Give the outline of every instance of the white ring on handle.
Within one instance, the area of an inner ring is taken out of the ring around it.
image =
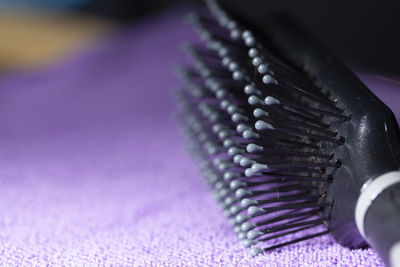
[[[400,267],[400,242],[397,242],[391,247],[389,257],[390,265],[393,267]]]
[[[387,188],[397,183],[400,183],[400,171],[392,171],[379,176],[370,182],[365,183],[361,190],[361,193],[357,201],[355,211],[355,218],[357,227],[362,236],[366,239],[364,225],[365,216],[371,204],[376,197]]]

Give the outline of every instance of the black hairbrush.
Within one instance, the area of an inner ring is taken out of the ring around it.
[[[353,248],[362,247],[367,243],[377,250],[386,263],[393,266],[400,266],[400,134],[393,112],[374,95],[337,59],[291,23],[282,19],[274,19],[266,26],[254,26],[223,10],[217,2],[211,0],[206,2],[210,13],[191,14],[188,18],[207,45],[189,44],[184,47],[194,62],[194,67],[179,68],[179,73],[187,86],[177,93],[183,124],[189,138],[191,150],[200,158],[200,165],[207,183],[214,189],[217,198],[239,237],[246,247],[250,247],[253,255],[293,243],[329,233],[342,245]]]

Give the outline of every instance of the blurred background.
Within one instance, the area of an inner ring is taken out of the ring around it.
[[[0,266],[84,266],[113,265],[122,266],[211,265],[272,266],[281,264],[284,257],[294,262],[298,260],[289,249],[275,257],[249,258],[201,180],[196,166],[183,149],[183,138],[179,133],[171,90],[180,85],[171,68],[174,63],[184,63],[187,58],[178,46],[184,40],[197,40],[193,30],[181,20],[188,10],[199,5],[199,1],[159,0],[0,0]],[[361,78],[400,118],[399,94],[400,82],[377,78],[376,74],[399,78],[399,4],[395,1],[273,1],[257,0],[235,1],[223,0],[225,4],[251,20],[261,23],[266,14],[274,11],[289,13],[335,52],[359,70],[373,72],[373,76],[358,72]],[[326,236],[311,247],[311,242],[292,251],[301,251],[306,266],[318,259],[323,266],[349,258],[355,265],[374,266],[379,264],[378,256],[370,250],[351,251],[341,247]]]
[[[0,69],[6,69],[33,66],[48,62],[78,47],[97,36],[123,24],[131,24],[158,13],[163,10],[178,5],[195,5],[201,1],[161,0],[133,1],[122,0],[0,0]],[[399,33],[400,21],[400,2],[395,0],[379,1],[370,0],[362,1],[293,1],[287,0],[275,1],[249,0],[247,1],[224,1],[226,5],[251,20],[261,23],[267,14],[273,12],[287,13],[296,19],[340,56],[354,66],[365,71],[379,73],[391,76],[398,76],[400,72],[399,64],[400,60],[400,37]]]
[[[50,62],[80,48],[92,40],[98,40],[97,37],[107,34],[126,24],[131,24],[144,17],[154,14],[179,2],[178,0],[129,1],[121,0],[37,0],[0,0],[0,70],[6,70],[18,68],[36,67]]]

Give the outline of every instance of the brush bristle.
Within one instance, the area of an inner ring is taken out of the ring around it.
[[[239,238],[246,247],[254,246],[251,251],[253,255],[321,235],[329,232],[329,211],[332,204],[326,197],[326,187],[332,180],[332,172],[340,166],[340,161],[326,148],[343,145],[344,139],[329,127],[332,120],[348,120],[344,111],[301,70],[292,65],[266,43],[265,38],[255,35],[232,18],[214,1],[206,1],[210,14],[191,14],[188,18],[203,41],[205,45],[185,44],[185,50],[193,61],[193,66],[179,68],[178,73],[186,85],[177,92],[180,114],[191,151],[199,160],[200,167],[206,181],[213,189],[217,199]]]

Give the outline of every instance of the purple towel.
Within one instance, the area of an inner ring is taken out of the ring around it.
[[[199,265],[284,266],[314,266],[318,265],[381,266],[382,262],[372,249],[349,250],[338,245],[329,235],[288,246],[254,258],[244,249],[206,187],[203,183],[196,166],[184,151],[182,138],[173,119],[174,108],[171,89],[179,84],[171,72],[171,65],[184,59],[183,53],[177,48],[181,39],[192,38],[192,31],[181,23],[182,10],[174,10],[130,28],[122,30],[105,40],[51,67],[33,72],[10,73],[0,78],[0,265],[112,265],[193,266]],[[399,84],[363,75],[368,85],[391,107],[400,119]]]

